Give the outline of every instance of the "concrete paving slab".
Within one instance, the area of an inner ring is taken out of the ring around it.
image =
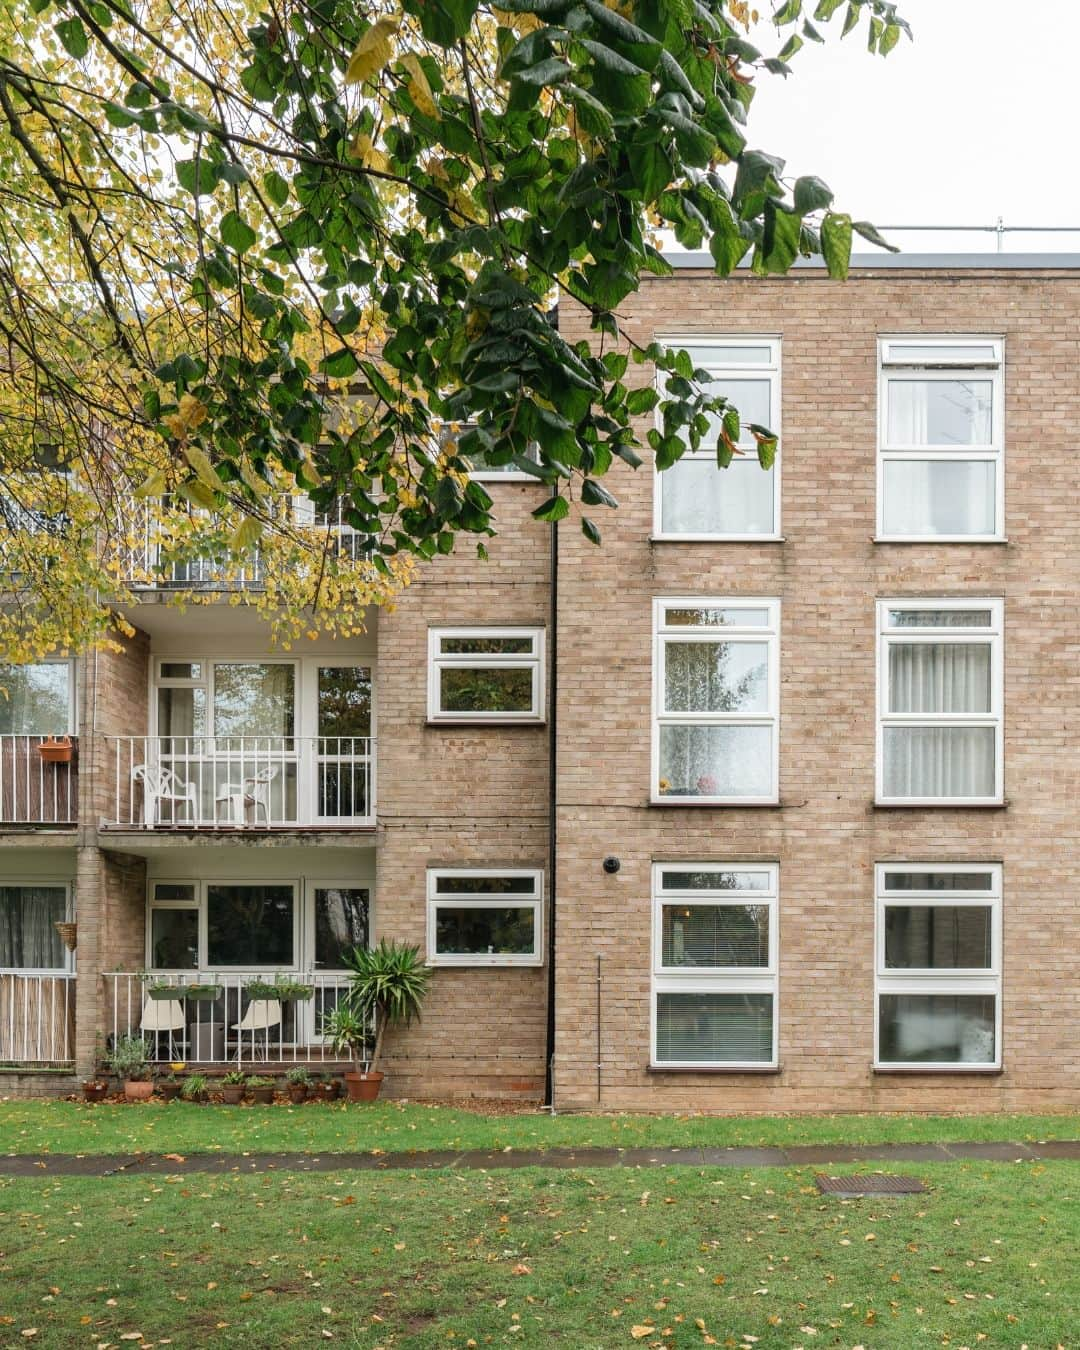
[[[1036,1156],[1031,1149],[1022,1143],[1014,1142],[973,1141],[949,1144],[945,1146],[948,1152],[954,1157],[962,1159],[974,1159],[994,1161],[1031,1160]]]

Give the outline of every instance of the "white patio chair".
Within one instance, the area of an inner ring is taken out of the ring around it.
[[[270,764],[259,769],[252,775],[244,778],[241,784],[225,783],[215,798],[215,821],[217,821],[220,806],[226,806],[228,823],[241,824],[247,823],[250,814],[251,823],[258,824],[258,810],[262,809],[265,824],[269,826],[269,807],[270,785],[278,776],[280,765]]]
[[[232,1029],[237,1032],[241,1059],[243,1058],[243,1036],[248,1033],[251,1037],[251,1057],[254,1061],[258,1034],[262,1033],[264,1044],[264,1058],[269,1060],[269,1038],[271,1030],[280,1028],[282,1020],[282,1006],[280,1000],[254,999],[249,1002],[240,1022],[233,1024]]]
[[[187,1043],[185,1007],[181,999],[148,999],[143,1004],[140,1030],[145,1035],[154,1037],[154,1058],[160,1059],[158,1038],[168,1035],[169,1060],[186,1059]],[[180,1045],[180,1054],[176,1052]]]
[[[141,782],[144,792],[144,820],[146,824],[176,823],[177,806],[184,807],[188,812],[190,824],[195,825],[198,820],[198,805],[195,784],[179,779],[173,770],[160,765],[143,764],[132,767],[131,775],[133,786]],[[162,809],[166,805],[171,807],[170,819],[164,819]]]

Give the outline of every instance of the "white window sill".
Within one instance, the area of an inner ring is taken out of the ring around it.
[[[1007,799],[937,799],[875,799],[871,805],[874,810],[912,809],[931,810],[941,809],[954,810],[1007,810],[1009,803]]]
[[[648,1063],[646,1067],[646,1073],[660,1075],[673,1074],[684,1075],[689,1074],[708,1075],[753,1074],[777,1075],[782,1072],[781,1064],[702,1064],[692,1065],[682,1064]]]
[[[520,473],[492,474],[474,473],[469,475],[471,481],[487,484],[492,483],[506,483],[529,484],[536,486],[545,486],[544,481],[530,474]]]
[[[876,1075],[910,1075],[914,1074],[935,1075],[973,1075],[992,1076],[1004,1074],[1003,1065],[957,1064],[913,1064],[872,1064],[872,1073]]]
[[[999,545],[1008,545],[1009,539],[1005,536],[979,536],[949,535],[897,536],[884,536],[874,535],[871,541],[876,544],[899,544],[906,545],[917,544],[933,546],[941,544]]]
[[[786,537],[778,534],[715,535],[686,534],[656,534],[648,536],[650,544],[662,543],[780,543],[786,542]]]
[[[543,966],[543,957],[539,955],[526,958],[517,958],[507,955],[469,955],[458,958],[442,957],[429,957],[426,962],[427,966],[434,969],[463,969],[520,968],[535,969]]]
[[[750,798],[714,798],[665,796],[650,798],[648,805],[659,807],[741,809],[739,808],[766,809],[781,809],[784,804],[779,798],[758,799]]]
[[[464,726],[496,728],[501,727],[542,727],[546,725],[546,718],[533,715],[517,716],[508,715],[504,716],[494,716],[428,717],[424,724],[429,727],[460,727]]]

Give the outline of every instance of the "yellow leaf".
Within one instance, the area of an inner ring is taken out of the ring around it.
[[[158,470],[153,473],[134,491],[133,495],[136,499],[151,498],[160,496],[164,493],[166,486],[166,475],[164,470]]]
[[[251,517],[245,517],[233,533],[230,539],[230,549],[237,553],[243,553],[254,547],[263,533],[263,523]]]
[[[441,115],[434,101],[429,82],[420,60],[415,54],[410,52],[401,57],[401,64],[409,74],[408,91],[418,110],[424,115],[435,120],[441,120]]]
[[[184,446],[184,455],[199,481],[207,488],[212,491],[218,491],[222,488],[221,481],[215,472],[206,454],[198,446]]]
[[[363,83],[384,68],[393,55],[391,39],[398,29],[398,21],[385,17],[380,19],[365,32],[352,54],[345,73],[345,84]]]
[[[256,494],[262,496],[269,492],[269,486],[264,479],[259,476],[246,456],[242,456],[239,462],[241,476],[246,485]]]
[[[630,1334],[636,1341],[644,1338],[652,1333],[654,1329],[652,1326],[644,1325],[635,1325],[630,1328]]]
[[[384,173],[389,171],[390,166],[388,157],[372,143],[370,136],[366,134],[359,134],[354,139],[349,148],[349,154],[351,158],[359,160],[363,167]]]

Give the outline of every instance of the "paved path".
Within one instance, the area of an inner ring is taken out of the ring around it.
[[[962,1142],[946,1144],[920,1144],[707,1148],[554,1148],[546,1150],[470,1151],[426,1151],[373,1154],[369,1153],[233,1153],[101,1155],[0,1155],[0,1175],[18,1177],[65,1176],[109,1176],[128,1173],[312,1173],[348,1171],[423,1170],[450,1168],[462,1170],[501,1170],[534,1167],[566,1169],[666,1166],[777,1167],[842,1163],[986,1161],[1008,1162],[1065,1159],[1080,1160],[1080,1140],[1023,1144],[1016,1142]]]

